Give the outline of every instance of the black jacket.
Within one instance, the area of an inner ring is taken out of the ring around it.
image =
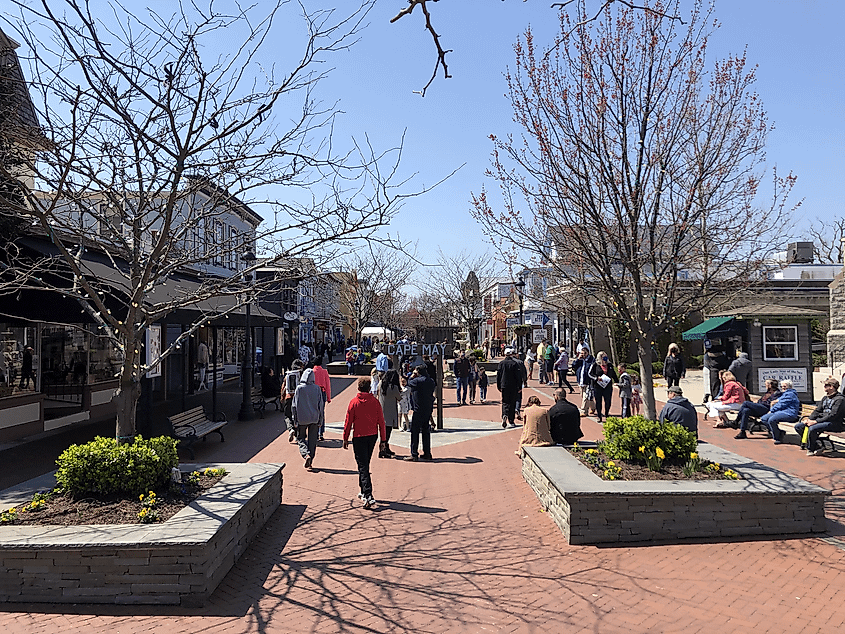
[[[507,357],[499,363],[497,371],[497,378],[496,383],[497,387],[500,392],[509,392],[514,393],[520,390],[524,384],[525,372],[524,366],[520,361],[513,357]]]
[[[832,423],[829,431],[842,431],[845,426],[845,397],[840,393],[836,393],[831,397],[825,396],[808,418],[816,422],[827,422]]]
[[[669,354],[664,361],[663,374],[666,378],[681,378],[685,373],[685,363],[683,358],[681,355],[673,356]]]
[[[550,419],[551,435],[556,444],[569,445],[573,444],[584,435],[580,427],[580,413],[577,407],[573,404],[564,399],[557,402],[549,409],[548,414]]]
[[[434,405],[435,382],[430,377],[424,376],[417,376],[408,381],[408,385],[411,390],[410,398],[411,400],[411,409],[415,412],[432,413]]]

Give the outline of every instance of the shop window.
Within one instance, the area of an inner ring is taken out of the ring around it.
[[[797,326],[763,326],[763,356],[764,360],[782,360],[786,361],[791,360],[798,360],[798,330]]]
[[[96,326],[91,326],[92,330],[89,339],[90,343],[89,348],[88,379],[89,383],[101,382],[114,380],[118,375],[123,362],[123,354],[110,338],[102,335]]]

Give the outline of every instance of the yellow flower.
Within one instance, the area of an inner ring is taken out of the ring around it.
[[[694,452],[690,454],[690,458],[693,460],[695,460],[699,457],[697,453]]]
[[[720,464],[718,463],[713,463],[713,466],[716,471],[718,471],[720,468]]]
[[[151,491],[150,490],[149,495],[150,497],[154,497],[156,496],[155,492]]]
[[[607,466],[611,467],[615,466],[615,463],[611,461],[610,460],[607,464]]]
[[[640,445],[639,450],[641,453],[645,453],[645,446],[641,446]]]
[[[659,446],[656,450],[656,454],[658,458],[663,459],[665,458],[665,455],[663,451]]]
[[[143,495],[145,494],[140,494],[139,499],[139,500],[143,502],[145,496]]]

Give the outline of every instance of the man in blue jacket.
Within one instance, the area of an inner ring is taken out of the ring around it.
[[[801,403],[795,391],[791,380],[785,379],[780,382],[781,396],[776,400],[772,401],[769,413],[763,415],[760,419],[761,422],[769,427],[771,431],[775,445],[782,444],[784,433],[779,428],[778,423],[783,422],[793,423],[799,420],[801,409]]]
[[[839,382],[832,377],[825,380],[824,387],[826,395],[811,414],[806,418],[794,426],[800,437],[803,437],[804,429],[809,428],[807,451],[807,456],[816,456],[821,454],[825,451],[818,444],[818,435],[824,431],[841,432],[845,427],[845,396],[838,392]]]

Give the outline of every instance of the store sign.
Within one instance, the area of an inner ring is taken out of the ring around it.
[[[765,385],[765,381],[769,379],[774,379],[778,381],[786,379],[791,380],[794,388],[798,392],[809,392],[807,373],[806,368],[758,368],[758,385],[761,386]]]
[[[159,360],[161,353],[161,325],[152,325],[147,328],[146,335],[146,364],[149,368]],[[147,378],[153,378],[161,376],[162,372],[160,364],[146,373]]]
[[[520,322],[518,318],[514,317],[515,318],[507,318],[506,321],[506,327],[510,328],[511,327],[519,325]]]
[[[532,343],[541,343],[545,339],[547,334],[545,329],[536,329],[532,331]]]

